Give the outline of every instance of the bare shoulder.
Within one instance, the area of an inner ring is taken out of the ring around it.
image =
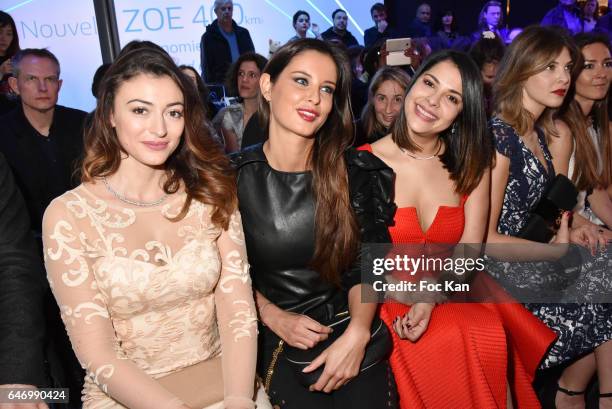
[[[390,157],[396,148],[394,141],[393,141],[390,133],[382,138],[371,144],[372,150],[375,155],[381,157],[381,158],[386,157]]]
[[[557,137],[556,139],[567,142],[569,140],[571,141],[572,137],[572,133],[570,128],[569,127],[566,122],[561,119],[555,119],[554,122],[555,129],[557,133]],[[554,137],[550,139],[554,142],[555,138],[556,137]]]

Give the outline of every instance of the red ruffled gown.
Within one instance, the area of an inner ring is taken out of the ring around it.
[[[525,409],[541,407],[532,386],[533,377],[540,362],[555,338],[555,334],[519,303],[480,304],[472,303],[447,303],[435,307],[427,330],[417,342],[401,340],[392,329],[393,347],[390,362],[397,384],[401,409],[482,409],[507,407],[507,383],[512,391],[515,408]],[[389,230],[393,243],[457,243],[463,234],[464,224],[464,198],[458,207],[440,206],[433,222],[426,232],[422,232],[415,207],[398,208],[394,218],[395,223]],[[395,302],[387,302],[381,306],[381,317],[390,328],[394,319],[407,313],[411,306]],[[371,151],[370,145],[365,145],[359,149]]]

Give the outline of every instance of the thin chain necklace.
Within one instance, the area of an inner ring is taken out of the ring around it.
[[[442,145],[441,141],[442,140],[438,139],[438,147],[436,151],[433,155],[426,157],[420,157],[416,155],[415,155],[411,152],[406,150],[403,148],[398,146],[401,152],[406,155],[416,160],[429,160],[434,158],[437,157],[441,149]]]
[[[167,198],[168,194],[166,192],[163,196],[156,200],[151,202],[143,202],[129,199],[116,191],[112,188],[104,176],[102,179],[105,186],[108,191],[119,200],[122,202],[136,206],[143,207],[151,207],[156,206],[160,204]]]

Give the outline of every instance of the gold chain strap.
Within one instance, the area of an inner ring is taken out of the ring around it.
[[[269,390],[272,378],[279,355],[282,351],[284,346],[284,341],[280,340],[277,346],[273,352],[271,361],[269,366],[266,372],[266,376],[264,384],[265,391],[269,394]]]
[[[278,358],[284,347],[284,341],[280,340],[277,346],[273,352],[271,361],[269,366],[267,370],[264,385],[265,390],[269,395],[270,391],[269,390],[272,378]],[[344,316],[349,315],[349,311],[344,311],[337,314],[336,313],[336,317],[340,317]]]

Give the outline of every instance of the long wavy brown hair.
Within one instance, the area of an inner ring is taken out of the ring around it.
[[[313,178],[312,187],[315,200],[315,250],[310,266],[320,273],[324,279],[339,285],[341,274],[349,268],[355,259],[359,244],[359,233],[356,218],[350,203],[347,170],[344,153],[351,146],[353,139],[353,129],[349,93],[351,81],[350,64],[346,55],[342,50],[334,45],[315,39],[301,39],[291,42],[277,50],[263,71],[269,75],[273,84],[293,58],[306,51],[315,51],[328,56],[334,61],[337,69],[336,87],[333,96],[333,107],[326,121],[316,133],[314,145],[309,155]],[[268,126],[270,115],[269,103],[260,95],[260,123]]]
[[[519,135],[524,135],[532,126],[536,125],[542,128],[547,136],[557,135],[556,129],[553,122],[553,116],[558,109],[546,108],[537,120],[523,105],[523,90],[525,82],[532,76],[544,71],[549,64],[566,48],[569,52],[572,62],[579,61],[580,54],[574,43],[564,30],[557,27],[543,26],[530,26],[517,36],[506,50],[501,62],[494,82],[493,91],[496,106],[495,110],[497,115],[514,127]],[[576,66],[573,67],[572,78],[576,76]]]
[[[602,100],[595,101],[590,112],[585,116],[576,100],[572,97],[561,112],[560,117],[569,127],[574,139],[575,152],[574,169],[571,179],[579,190],[605,189],[612,184],[612,143],[609,128],[610,118],[608,108],[610,90]],[[605,34],[597,33],[584,33],[574,37],[577,47],[581,50],[588,45],[595,44],[601,44],[610,50],[610,43],[608,38]],[[597,133],[596,147],[589,136],[587,124],[589,116]],[[602,164],[598,161],[597,149],[601,152]],[[570,96],[575,95],[575,83],[573,83]],[[580,70],[584,69],[582,59],[578,62]],[[598,166],[602,166],[601,173]]]
[[[193,199],[213,206],[211,218],[215,225],[224,229],[228,228],[230,217],[237,207],[237,197],[235,176],[228,159],[203,125],[205,121],[205,110],[195,88],[166,53],[149,47],[144,47],[121,53],[117,60],[113,63],[102,79],[100,95],[93,119],[85,132],[85,154],[81,169],[81,182],[91,182],[98,178],[110,176],[118,170],[124,150],[120,144],[110,119],[117,93],[123,83],[141,74],[171,78],[181,90],[184,98],[184,113],[185,127],[180,143],[164,164],[167,178],[163,186],[164,191],[169,194],[177,192],[182,184],[186,192],[187,198],[181,211],[174,220],[179,220],[185,217]]]

